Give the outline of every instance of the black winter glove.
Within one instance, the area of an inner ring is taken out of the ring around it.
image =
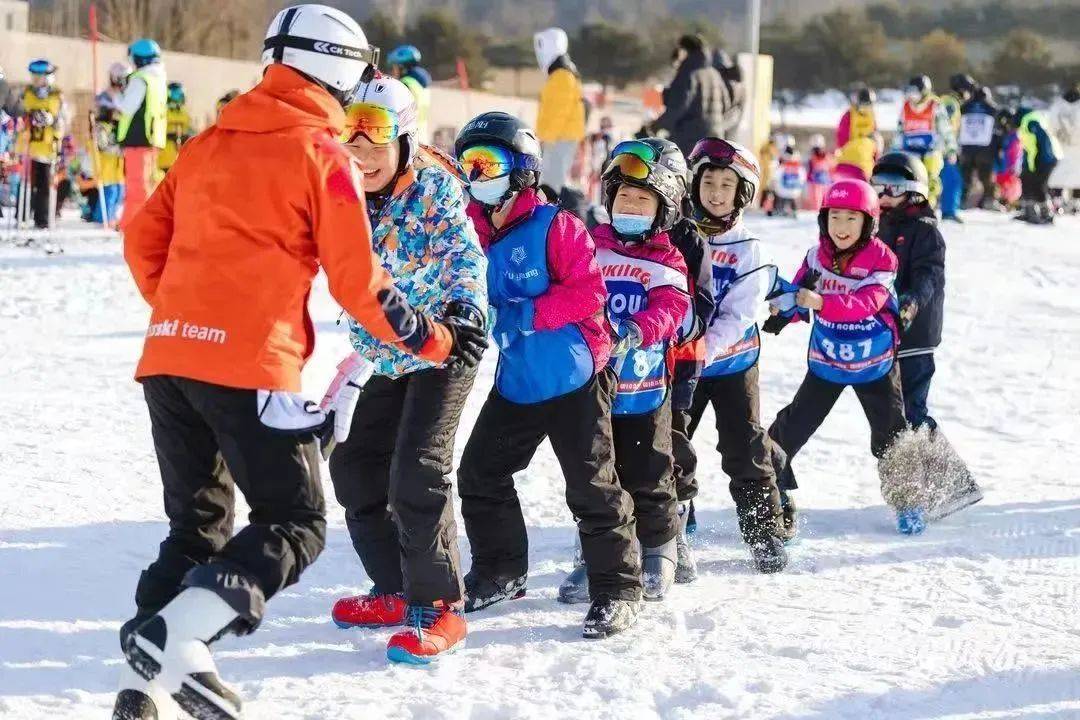
[[[479,309],[472,305],[462,302],[452,302],[448,307],[443,320],[452,337],[452,346],[446,363],[451,372],[460,373],[478,365],[488,344],[486,332],[484,328],[484,315]]]
[[[761,328],[764,332],[777,335],[790,323],[793,316],[786,317],[782,315],[772,315],[762,324]]]

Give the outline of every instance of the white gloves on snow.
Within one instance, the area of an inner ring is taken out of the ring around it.
[[[344,442],[348,437],[355,408],[364,384],[369,380],[374,370],[374,365],[356,353],[351,353],[338,366],[338,371],[319,404],[308,400],[298,393],[264,390],[257,390],[257,411],[262,424],[274,430],[299,434],[313,432],[319,436],[324,456],[328,456],[336,443]]]

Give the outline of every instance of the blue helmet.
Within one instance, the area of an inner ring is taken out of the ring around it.
[[[129,56],[136,67],[140,67],[160,58],[161,54],[161,48],[154,40],[144,38],[134,41],[129,47],[128,52]]]
[[[168,85],[168,89],[167,102],[177,105],[182,105],[185,103],[186,97],[184,89],[182,84],[178,82],[170,82]]]
[[[393,65],[406,66],[419,64],[421,60],[421,53],[414,45],[402,45],[393,49],[386,58],[389,65]]]
[[[31,62],[28,67],[29,73],[33,75],[49,75],[55,73],[56,69],[56,66],[46,59],[38,59]]]

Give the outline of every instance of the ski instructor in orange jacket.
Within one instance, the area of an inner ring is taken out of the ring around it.
[[[270,24],[264,47],[262,82],[226,106],[216,124],[187,143],[162,184],[124,230],[124,256],[152,313],[136,378],[143,383],[171,529],[155,560],[142,574],[136,592],[137,614],[121,628],[121,642],[130,667],[117,698],[117,717],[156,717],[173,700],[194,717],[234,718],[240,714],[240,698],[220,681],[207,644],[228,632],[246,634],[258,627],[266,600],[293,582],[324,548],[324,502],[318,475],[318,432],[338,403],[354,402],[358,389],[347,384],[323,409],[299,397],[301,371],[314,346],[314,330],[306,307],[312,281],[320,265],[328,276],[330,292],[346,311],[377,338],[434,363],[474,366],[487,345],[481,319],[449,317],[434,321],[411,308],[373,255],[359,168],[336,140],[346,123],[342,102],[361,81],[373,77],[378,54],[355,21],[344,12],[321,5],[301,5],[283,9]],[[232,536],[234,482],[251,508],[248,525]]]

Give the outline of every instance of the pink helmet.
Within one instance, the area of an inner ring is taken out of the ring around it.
[[[878,196],[867,182],[858,179],[846,178],[837,181],[830,186],[823,201],[819,215],[819,227],[823,236],[828,236],[828,210],[839,209],[861,212],[866,216],[860,241],[865,242],[874,234],[880,211]]]
[[[869,184],[865,181],[851,178],[847,178],[836,181],[829,187],[822,204],[822,209],[843,209],[859,211],[864,213],[875,219],[879,217],[879,203],[877,195]]]

